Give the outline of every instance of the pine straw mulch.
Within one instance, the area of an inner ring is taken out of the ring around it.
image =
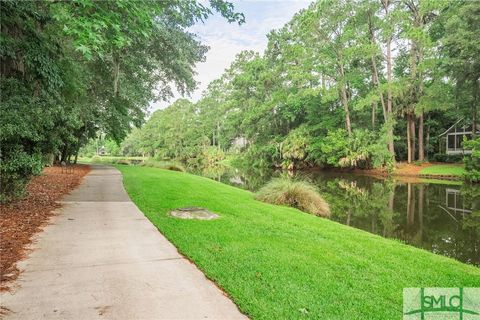
[[[45,168],[41,175],[34,177],[27,186],[27,195],[21,200],[8,204],[0,205],[0,291],[4,291],[9,289],[8,285],[10,281],[15,280],[18,276],[20,272],[15,264],[25,257],[28,252],[28,246],[32,241],[33,235],[42,230],[47,223],[50,217],[54,214],[54,210],[62,206],[58,202],[62,196],[70,192],[81,183],[83,177],[90,171],[90,167],[86,165],[76,165],[72,173],[67,174],[62,172],[61,167],[49,167]]]
[[[393,175],[399,177],[415,177],[419,178],[421,175],[421,170],[425,168],[437,164],[441,164],[436,162],[425,162],[416,164],[416,163],[397,162],[394,170]],[[376,169],[356,169],[352,171],[356,173],[371,175],[376,176],[388,176],[388,174],[383,168]]]
[[[420,174],[421,170],[427,167],[431,166],[436,163],[434,163],[426,162],[417,164],[413,163],[407,164],[409,163],[402,162],[398,163],[394,173],[399,176],[420,176]]]

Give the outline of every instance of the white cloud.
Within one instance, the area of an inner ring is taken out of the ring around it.
[[[220,77],[224,70],[231,64],[235,57],[235,55],[244,50],[253,50],[259,52],[263,52],[267,45],[267,35],[271,30],[280,28],[292,18],[295,13],[309,5],[310,1],[258,1],[234,1],[236,10],[245,14],[246,23],[241,26],[234,24],[230,24],[218,14],[212,17],[203,24],[199,23],[191,28],[191,31],[198,35],[199,39],[211,48],[206,55],[206,61],[197,65],[196,68],[197,75],[196,80],[200,83],[197,89],[192,93],[191,100],[196,101],[200,98],[202,93],[210,82]],[[181,96],[175,93],[175,97],[169,102],[159,102],[151,105],[152,111],[166,106],[173,101]]]

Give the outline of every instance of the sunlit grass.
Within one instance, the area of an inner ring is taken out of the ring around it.
[[[443,175],[458,176],[462,176],[465,172],[464,166],[460,165],[448,165],[436,164],[424,168],[423,167],[419,174],[432,175]]]

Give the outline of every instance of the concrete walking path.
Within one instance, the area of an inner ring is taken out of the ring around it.
[[[12,310],[5,319],[218,319],[246,319],[229,299],[191,263],[180,255],[175,248],[148,220],[131,201],[124,189],[120,172],[112,167],[93,165],[91,173],[85,177],[82,185],[64,199],[64,204],[59,214],[53,217],[50,224],[39,234],[29,257],[18,265],[23,272],[17,280],[16,287],[10,292],[2,293],[0,305]]]

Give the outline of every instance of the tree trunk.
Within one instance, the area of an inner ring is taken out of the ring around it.
[[[410,132],[411,142],[411,151],[412,153],[411,157],[412,161],[415,161],[416,149],[416,139],[415,120],[415,115],[412,113],[410,116],[410,126],[411,134]]]
[[[428,161],[429,157],[429,153],[428,152],[430,144],[430,126],[427,126],[426,135],[426,140],[425,144],[426,148],[425,150],[426,154],[426,158]]]
[[[393,95],[391,86],[393,77],[392,64],[392,54],[391,50],[392,36],[389,36],[386,42],[386,47],[387,79],[387,85],[388,83],[387,92],[387,126],[388,148],[391,155],[395,161],[394,139],[393,130]],[[389,13],[390,0],[381,0],[381,1],[386,17]]]
[[[55,161],[55,155],[51,153],[48,153],[45,157],[47,160],[46,165],[51,167],[51,165],[52,167]]]
[[[475,104],[473,108],[472,123],[472,139],[474,139],[476,138],[477,126],[477,108]]]
[[[478,116],[477,104],[478,102],[478,96],[480,89],[480,80],[477,79],[473,87],[474,89],[473,95],[474,97],[474,102],[472,106],[472,139],[475,139],[476,137],[477,126]]]
[[[411,85],[410,93],[413,98],[412,105],[409,105],[407,111],[409,114],[409,126],[408,130],[410,130],[411,147],[410,152],[411,152],[410,159],[414,162],[415,154],[415,131],[414,126],[415,114],[414,116],[415,110],[415,106],[417,99],[418,90],[416,82],[417,80],[417,46],[416,42],[412,40],[411,42],[410,55],[410,64],[412,87]]]
[[[411,132],[410,127],[411,129],[410,120],[410,114],[407,114],[406,117],[407,119],[406,124],[407,142],[407,163],[411,163],[412,161],[412,153],[411,136]]]
[[[415,160],[415,129],[415,116],[411,113],[407,113],[406,117],[407,119],[407,129],[406,127],[407,135],[407,162],[410,163]]]
[[[345,84],[342,84],[341,89],[341,99],[343,107],[344,107],[345,117],[346,128],[349,136],[351,136],[352,132],[351,127],[350,115],[349,111],[348,102],[347,92],[346,89]]]
[[[413,99],[410,111],[414,117],[415,112],[419,111],[416,107],[420,98],[423,94],[423,76],[422,71],[418,67],[423,60],[423,49],[422,42],[414,38],[411,39],[410,56],[410,65],[412,86],[411,93]],[[414,27],[424,30],[424,15],[422,14],[418,3],[412,1],[406,3],[410,10],[413,20],[412,22]],[[418,159],[424,161],[423,113],[421,109],[419,119],[418,143],[419,147],[418,152]],[[415,117],[412,122],[412,138],[413,142],[412,146],[413,158],[416,154],[415,145],[416,140],[415,137]]]
[[[77,164],[78,157],[80,146],[80,142],[78,142],[75,150],[74,164]]]
[[[67,154],[68,150],[68,145],[66,144],[64,144],[63,149],[62,147],[60,162],[65,162],[67,161],[68,153]]]
[[[383,93],[380,89],[380,86],[377,66],[376,61],[375,53],[372,53],[371,57],[372,71],[372,80],[373,84],[378,91],[382,108],[384,120],[386,123],[388,118],[387,113],[385,101]],[[369,10],[368,15],[368,20],[370,40],[372,45],[376,46],[376,42],[373,23],[371,18],[372,14]],[[372,104],[372,127],[375,127],[375,118],[376,104]]]
[[[423,112],[422,112],[419,117],[418,130],[418,160],[420,161],[424,161],[425,157],[424,135],[424,117]]]
[[[390,43],[388,43],[387,66],[387,80],[389,86],[387,90],[387,121],[388,129],[387,127],[388,147],[389,151],[395,161],[394,135],[393,134],[393,110],[392,112],[393,98],[392,90],[390,87],[392,79],[392,67],[391,56]]]
[[[217,141],[218,149],[221,149],[220,138],[220,124],[221,123],[217,122]]]
[[[340,61],[339,66],[340,76],[341,86],[340,91],[342,106],[343,104],[345,115],[345,122],[347,131],[349,136],[351,136],[352,132],[351,125],[350,115],[348,103],[348,98],[347,89],[345,81],[345,73],[344,68],[342,63]]]

